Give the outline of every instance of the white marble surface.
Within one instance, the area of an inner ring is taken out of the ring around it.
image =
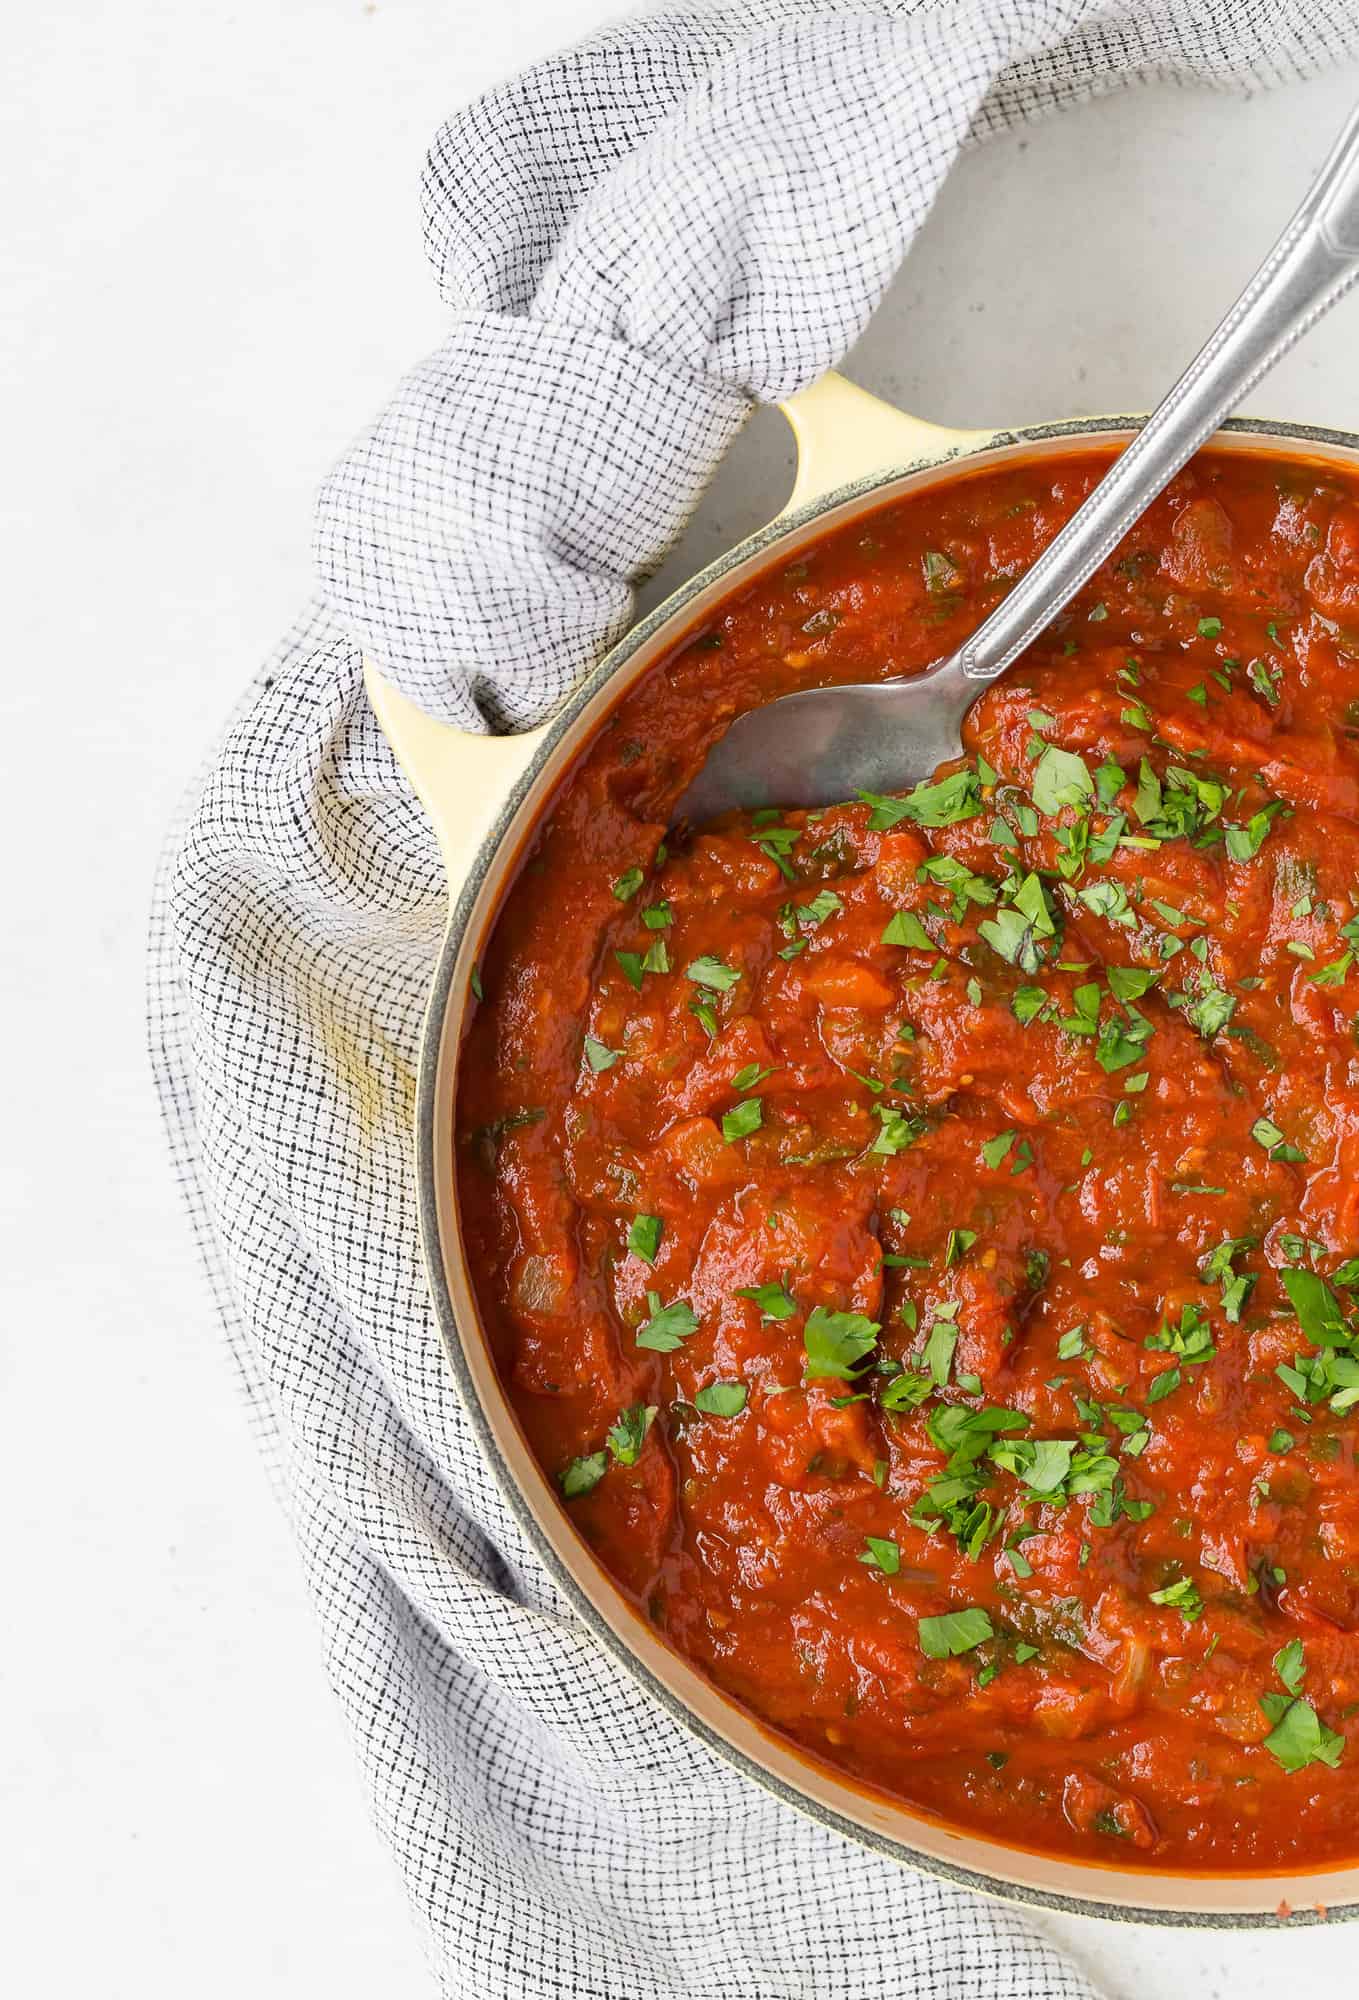
[[[424,140],[458,100],[616,11],[589,0],[121,0],[68,0],[7,21],[8,112],[0,132],[8,309],[0,320],[5,449],[4,839],[8,942],[0,968],[11,1112],[0,1176],[4,1318],[0,1471],[10,1620],[1,1652],[0,1921],[7,1989],[26,1996],[418,1996],[428,1988],[394,1875],[367,1822],[355,1768],[328,1693],[289,1536],[253,1456],[163,1163],[142,1055],[141,955],[148,882],[163,823],[218,720],[307,587],[308,500],[318,475],[405,364],[440,337],[440,313],[421,260],[416,183]],[[852,368],[928,415],[984,422],[1146,405],[1248,271],[1359,85],[1352,73],[1244,104],[1155,87],[1094,105],[966,160]],[[1152,1991],[1249,2000],[1344,1979],[1355,1933],[1200,1938],[1050,1922],[1118,2000]],[[1358,300],[1335,315],[1257,398],[1260,409],[1359,428]],[[734,539],[778,497],[788,458],[777,417],[752,424],[692,528],[672,574]]]

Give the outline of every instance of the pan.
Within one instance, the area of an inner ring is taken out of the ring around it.
[[[953,1826],[861,1787],[766,1728],[667,1646],[594,1558],[524,1438],[482,1329],[460,1221],[454,1166],[454,1108],[474,970],[508,887],[556,791],[627,692],[724,599],[788,563],[805,545],[898,497],[943,488],[960,474],[1015,461],[1044,463],[1128,441],[1140,420],[1110,416],[1014,430],[948,430],[900,412],[832,373],[782,406],[798,445],[797,476],[786,507],[769,525],[705,568],[639,624],[590,672],[547,724],[516,736],[475,736],[425,716],[367,664],[365,685],[378,720],[436,832],[449,879],[450,915],[434,974],[420,1053],[415,1140],[422,1242],[433,1307],[450,1368],[485,1453],[530,1541],[582,1620],[651,1697],[732,1765],[787,1803],[868,1849],[989,1895],[1091,1916],[1187,1926],[1248,1927],[1359,1916],[1359,1864],[1282,1873],[1181,1873],[1054,1856]],[[1359,471],[1359,435],[1243,419],[1229,423],[1213,442],[1216,451],[1260,453]]]

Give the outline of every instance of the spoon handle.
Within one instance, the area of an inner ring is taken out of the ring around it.
[[[1074,516],[955,657],[965,677],[988,681],[1001,673],[1080,589],[1155,497],[1287,351],[1359,278],[1359,111],[1351,114],[1316,180],[1270,254],[1203,348]]]

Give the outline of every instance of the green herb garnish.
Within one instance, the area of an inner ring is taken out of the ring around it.
[[[1150,1601],[1159,1606],[1178,1609],[1187,1623],[1193,1623],[1202,1616],[1204,1607],[1202,1598],[1196,1586],[1190,1578],[1182,1576],[1169,1585],[1150,1593]]]
[[[1045,816],[1054,817],[1066,806],[1081,808],[1094,796],[1094,781],[1084,760],[1078,755],[1051,744],[1044,750],[1035,767],[1031,782],[1031,793],[1035,805]]]
[[[930,828],[947,826],[977,815],[982,809],[980,781],[975,770],[964,768],[939,781],[922,783],[903,797],[891,797],[860,791],[858,796],[873,808],[868,824],[871,830],[884,831],[906,819]]]
[[[817,1305],[808,1316],[804,1330],[804,1345],[807,1363],[804,1376],[806,1380],[827,1379],[852,1380],[859,1365],[875,1344],[881,1329],[880,1324],[859,1313],[836,1311]]]
[[[695,983],[717,992],[726,992],[739,983],[740,972],[713,955],[704,955],[693,961],[685,969],[685,976]]]
[[[896,1575],[900,1569],[900,1551],[896,1541],[872,1536],[865,1536],[865,1550],[856,1558],[860,1563],[877,1569],[887,1576]]]
[[[649,1290],[646,1295],[650,1315],[636,1330],[636,1343],[639,1347],[659,1352],[674,1352],[698,1329],[699,1321],[688,1301],[679,1300],[663,1306],[659,1294]]]
[[[634,1464],[640,1454],[647,1432],[657,1413],[656,1407],[639,1404],[622,1411],[607,1435],[607,1442],[616,1462],[625,1465]]]
[[[734,1417],[746,1407],[747,1391],[744,1385],[736,1382],[716,1381],[698,1390],[694,1397],[694,1407],[701,1413],[726,1418]]]
[[[918,917],[912,912],[898,911],[889,920],[882,933],[882,942],[907,948],[933,952],[937,948]]]
[[[763,1099],[755,1097],[743,1100],[721,1117],[721,1128],[724,1139],[728,1144],[750,1136],[763,1125]]]
[[[573,1458],[559,1475],[559,1483],[564,1496],[567,1500],[586,1495],[597,1486],[603,1477],[607,1467],[607,1454],[602,1450],[587,1457]]]
[[[989,1614],[983,1608],[970,1608],[919,1619],[918,1630],[921,1650],[929,1658],[940,1659],[963,1654],[996,1636]]]
[[[1295,1773],[1316,1762],[1335,1769],[1341,1760],[1345,1746],[1345,1738],[1322,1723],[1310,1703],[1301,1698],[1269,1693],[1260,1697],[1260,1706],[1273,1726],[1262,1745],[1287,1772]]]
[[[754,1287],[737,1288],[734,1296],[748,1299],[756,1304],[764,1320],[778,1322],[784,1321],[794,1316],[797,1310],[796,1303],[782,1282],[775,1281]]]
[[[654,1264],[663,1233],[663,1222],[659,1216],[643,1213],[635,1216],[629,1230],[627,1245],[630,1252],[649,1264]]]

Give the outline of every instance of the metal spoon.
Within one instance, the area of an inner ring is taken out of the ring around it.
[[[961,752],[961,722],[982,688],[1017,658],[1084,584],[1178,471],[1280,359],[1359,278],[1359,116],[1352,113],[1318,177],[1271,252],[1210,339],[1071,520],[961,649],[921,674],[882,683],[841,685],[787,695],[741,715],[713,747],[702,770],[677,803],[673,819],[697,826],[727,810],[765,806],[811,807],[849,799],[856,791],[901,792]]]

